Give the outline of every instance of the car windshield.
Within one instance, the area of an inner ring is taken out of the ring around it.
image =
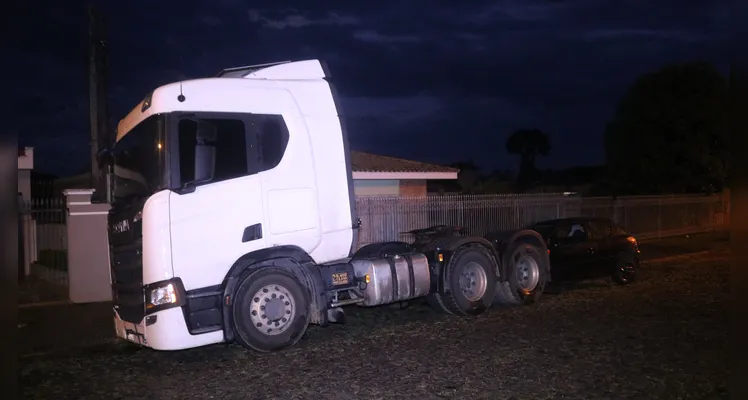
[[[114,149],[114,164],[113,199],[115,204],[142,199],[147,197],[164,187],[165,145],[164,135],[165,133],[163,116],[157,115],[148,118],[139,124],[118,141]]]

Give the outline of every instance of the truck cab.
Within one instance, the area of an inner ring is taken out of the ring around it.
[[[347,138],[325,66],[318,59],[227,69],[214,77],[167,84],[149,93],[118,125],[116,143],[111,151],[112,206],[109,217],[109,233],[115,325],[118,337],[159,350],[176,350],[235,340],[254,350],[270,351],[288,347],[300,339],[309,323],[325,324],[339,319],[342,306],[349,304],[371,306],[423,296],[453,296],[448,279],[450,256],[466,244],[482,246],[483,279],[484,293],[476,299],[443,308],[477,314],[490,305],[495,285],[502,274],[499,251],[483,238],[441,240],[440,245],[413,247],[401,242],[388,246],[397,252],[366,251],[354,253],[358,229]]]

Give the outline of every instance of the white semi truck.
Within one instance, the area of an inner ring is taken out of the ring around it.
[[[112,208],[109,215],[109,238],[115,327],[118,337],[158,350],[177,350],[230,341],[258,351],[275,351],[294,345],[304,334],[309,324],[323,325],[343,321],[345,305],[376,306],[426,297],[431,305],[444,312],[459,315],[479,315],[495,303],[518,305],[536,302],[550,276],[547,246],[536,231],[522,230],[486,237],[458,235],[452,227],[438,226],[415,231],[415,242],[374,243],[355,251],[360,223],[356,213],[347,136],[327,70],[318,59],[226,69],[214,77],[172,83],[155,89],[119,123],[115,146],[101,153],[100,162],[110,167]]]

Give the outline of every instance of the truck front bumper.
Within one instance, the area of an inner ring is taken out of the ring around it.
[[[137,324],[122,320],[115,310],[114,315],[115,329],[118,337],[133,343],[157,350],[179,350],[203,346],[223,342],[224,338],[222,331],[217,331],[195,335],[190,334],[186,324],[184,314],[181,308],[177,307],[156,312],[147,316]]]

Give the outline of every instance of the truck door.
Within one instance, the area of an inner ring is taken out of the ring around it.
[[[179,117],[174,123],[178,140],[169,142],[179,147],[171,152],[178,157],[178,168],[172,168],[173,181],[177,180],[182,189],[175,189],[170,196],[170,212],[173,268],[175,275],[181,278],[187,290],[220,284],[228,270],[239,257],[249,252],[265,248],[265,225],[261,181],[258,173],[256,132],[252,129],[246,114],[208,113],[197,113]]]

